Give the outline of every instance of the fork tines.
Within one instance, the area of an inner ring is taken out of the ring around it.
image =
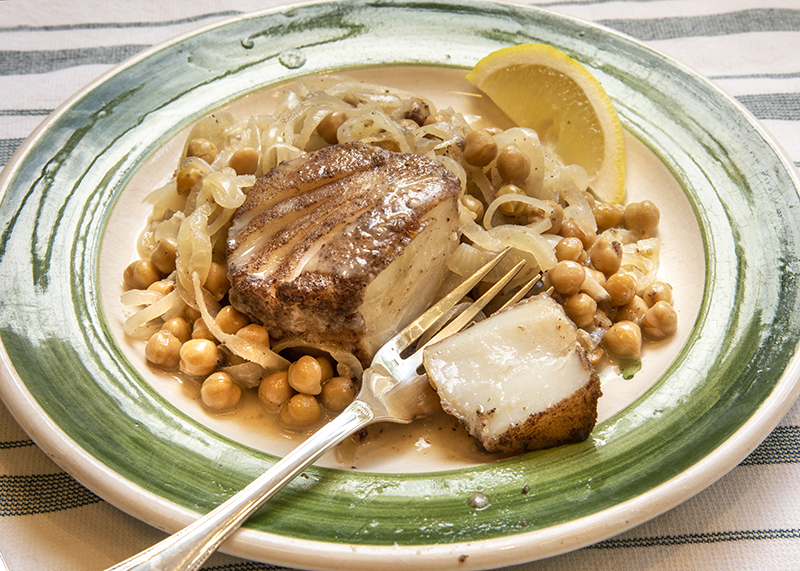
[[[444,325],[443,329],[424,344],[429,345],[457,332],[471,322],[476,316],[518,273],[525,265],[525,259],[519,262],[477,300],[451,321],[445,324],[441,318],[467,295],[509,252],[511,248],[506,248],[477,271],[466,279],[438,302],[432,306],[393,338],[387,345],[391,347],[400,354],[414,345],[430,328]],[[539,277],[524,286],[523,296],[537,282]],[[423,347],[417,347],[414,353],[419,353]]]
[[[412,345],[449,310],[468,294],[509,252],[511,248],[506,248],[460,284],[396,335],[391,341],[397,351],[403,351]]]

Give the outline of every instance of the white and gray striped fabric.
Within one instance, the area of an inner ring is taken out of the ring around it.
[[[619,571],[709,569],[800,570],[800,408],[797,404],[761,445],[734,470],[700,494],[663,515],[628,532],[585,549],[513,568],[518,571],[615,569]],[[179,1],[143,0],[122,3],[116,0],[0,0],[0,168],[7,163],[17,147],[53,109],[100,74],[151,45],[228,17],[281,4],[276,0]],[[796,166],[800,166],[800,0],[575,0],[558,2],[530,2],[557,12],[593,21],[637,38],[705,75],[749,109],[784,148]],[[0,549],[12,571],[85,571],[102,569],[162,539],[163,534],[111,507],[53,464],[20,429],[5,408],[0,405]],[[208,570],[255,571],[279,568],[217,554],[203,567]]]

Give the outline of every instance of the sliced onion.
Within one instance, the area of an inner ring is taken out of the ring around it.
[[[166,295],[157,291],[136,289],[132,289],[126,291],[121,294],[120,299],[121,303],[126,306],[151,305],[161,300]]]
[[[489,204],[496,198],[496,192],[491,182],[481,168],[469,167],[468,166],[467,171],[472,181],[482,194],[484,203]]]
[[[468,276],[473,274],[481,267],[494,257],[496,253],[479,249],[471,245],[465,243],[461,243],[446,260],[446,264],[449,270],[463,277]]]
[[[264,146],[265,150],[262,156],[262,166],[265,172],[269,171],[282,162],[296,158],[304,154],[304,152],[290,144],[279,142]]]
[[[456,161],[450,157],[443,155],[436,155],[434,158],[449,170],[454,173],[461,183],[461,190],[462,194],[465,192],[467,184],[467,175],[463,167]]]
[[[305,114],[305,118],[299,130],[296,129],[297,134],[293,142],[296,147],[301,148],[306,148],[319,123],[329,114],[336,111],[349,111],[352,107],[337,97],[319,91],[313,93],[308,101],[308,108]]]
[[[208,186],[208,190],[204,189],[205,192],[210,192],[214,198],[215,202],[224,208],[231,209],[236,209],[243,203],[246,197],[234,180],[230,173],[223,171],[209,173],[203,181],[203,187]]]
[[[610,296],[605,288],[592,276],[587,272],[584,280],[581,286],[580,290],[588,295],[597,302],[608,301],[610,300]]]
[[[405,134],[398,124],[389,117],[377,103],[369,103],[353,111],[348,112],[348,118],[339,129],[339,142],[363,141],[367,143],[390,142],[396,143],[400,151],[406,153],[411,152],[411,148]]]
[[[563,191],[562,197],[569,204],[564,210],[564,218],[570,220],[574,220],[585,232],[590,233],[596,232],[597,228],[596,221],[591,206],[581,191],[575,187],[571,187]]]
[[[211,237],[208,231],[208,217],[212,210],[212,205],[204,204],[183,221],[178,232],[176,263],[176,282],[181,295],[188,305],[194,306],[195,303],[191,276],[196,272],[200,277],[201,283],[205,282],[211,266],[213,251]]]
[[[527,229],[528,228],[535,233],[541,235],[547,233],[547,231],[551,229],[552,225],[552,221],[549,217],[545,217],[527,225]],[[556,244],[561,238],[561,236],[550,234],[545,238],[549,245],[554,246],[551,242],[551,236],[557,236]]]
[[[556,265],[557,261],[554,250],[547,241],[539,234],[524,226],[508,225],[504,225],[492,229],[489,233],[492,237],[498,240],[502,243],[502,247],[508,246],[531,254],[538,263],[539,267],[542,271],[547,271]]]
[[[187,137],[182,157],[186,157],[186,150],[189,144],[193,139],[200,138],[204,138],[210,141],[219,149],[223,148],[227,140],[225,133],[225,129],[236,122],[232,114],[227,112],[216,112],[195,123]]]
[[[208,236],[215,237],[219,231],[227,227],[228,224],[236,213],[236,209],[223,209],[213,221],[209,223],[208,230]]]
[[[488,231],[481,226],[472,219],[467,209],[459,202],[459,215],[460,229],[463,235],[471,241],[477,246],[484,250],[492,252],[499,252],[503,249],[503,245],[501,241],[491,236]]]
[[[623,245],[623,252],[621,265],[621,269],[625,270],[633,274],[637,282],[637,291],[640,295],[645,288],[657,279],[657,273],[659,268],[660,246],[660,239],[656,237],[654,238],[644,239],[632,244]]]
[[[172,305],[181,301],[176,290],[173,291],[163,296],[157,301],[137,312],[125,320],[124,326],[124,330],[127,335],[136,338],[143,338],[143,333],[140,328],[155,319],[160,317],[174,306]]]
[[[176,178],[172,178],[162,186],[150,192],[143,200],[144,203],[151,205],[156,213],[155,216],[160,219],[164,215],[158,216],[157,212],[175,212],[181,210],[185,203],[186,198],[178,194]]]
[[[154,243],[156,244],[163,239],[171,239],[177,241],[178,232],[182,223],[185,219],[183,212],[175,212],[173,215],[157,224],[154,229]]]
[[[609,228],[597,237],[605,237],[611,242],[615,241],[623,245],[636,243],[639,239],[638,234],[630,230],[619,228]]]
[[[462,242],[447,259],[446,263],[451,272],[462,277],[453,286],[457,285],[465,277],[471,275],[491,259],[496,256],[497,252],[483,250]],[[520,272],[516,278],[509,283],[509,288],[523,281],[527,281],[538,270],[538,264],[531,254],[515,249],[509,252],[485,277],[483,281],[493,283],[498,281],[520,261],[524,259],[530,264],[528,268]],[[445,296],[451,288],[442,291]]]

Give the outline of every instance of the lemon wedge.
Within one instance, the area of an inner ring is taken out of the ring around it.
[[[591,191],[603,202],[620,203],[624,200],[626,159],[622,126],[613,104],[599,82],[584,65],[554,47],[541,44],[523,44],[494,51],[479,61],[467,76],[468,80],[485,94],[517,125],[535,130],[544,144],[565,164],[576,164],[585,168],[589,176]]]

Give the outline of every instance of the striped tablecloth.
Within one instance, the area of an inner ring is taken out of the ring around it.
[[[513,568],[518,571],[563,570],[668,570],[707,569],[800,570],[800,405],[796,404],[782,422],[747,459],[711,487],[663,515],[624,534],[576,552]],[[154,44],[230,16],[281,4],[278,0],[177,1],[145,0],[122,2],[115,0],[4,0],[0,2],[0,167],[6,164],[18,146],[49,113],[73,93],[116,64]],[[779,141],[796,165],[800,165],[800,0],[566,0],[531,2],[554,11],[593,21],[633,36],[699,71],[746,106]],[[53,464],[33,443],[0,404],[0,550],[13,571],[98,571],[160,540],[165,535],[108,505]],[[216,554],[203,569],[253,571],[278,568]]]

